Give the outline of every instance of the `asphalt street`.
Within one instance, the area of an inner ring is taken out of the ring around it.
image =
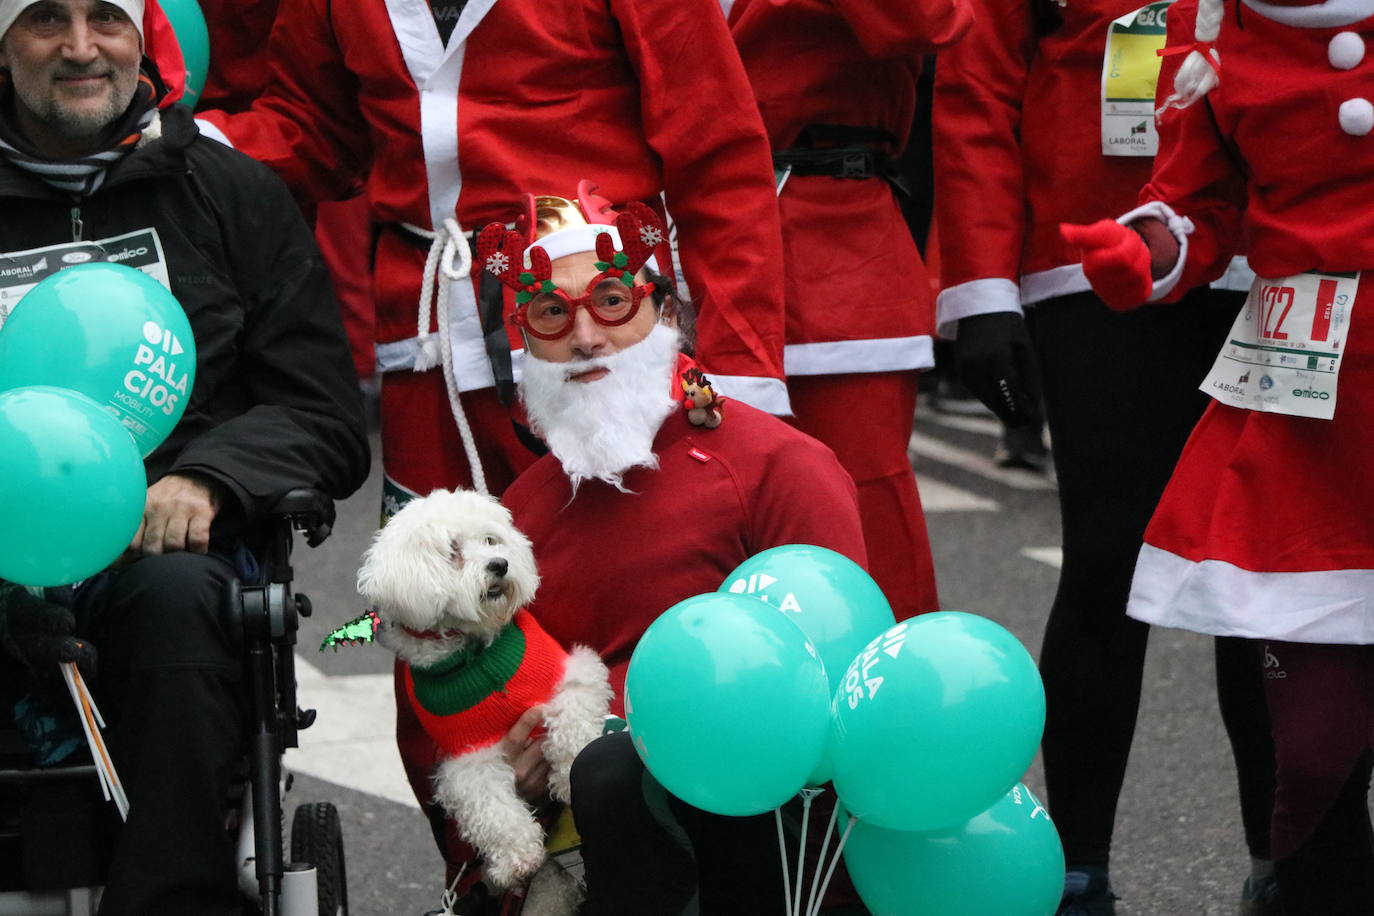
[[[340,808],[344,826],[351,913],[367,916],[420,913],[438,907],[443,873],[425,821],[405,787],[391,736],[390,653],[375,645],[322,653],[316,649],[326,632],[362,611],[353,584],[358,561],[378,520],[381,490],[379,471],[356,496],[341,504],[335,534],[323,547],[297,552],[297,587],[312,597],[316,611],[301,633],[301,702],[321,710],[318,725],[301,735],[302,748],[288,753],[287,764],[296,774],[288,802],[331,800]],[[1118,815],[1113,872],[1122,916],[1162,916],[1233,913],[1247,865],[1237,808],[1233,766],[1216,706],[1210,640],[1183,631],[1153,633],[1135,746]],[[939,413],[922,402],[910,450],[927,512],[944,608],[982,614],[1009,628],[1037,656],[1042,628],[1056,585],[1059,541],[1056,494],[1052,478],[1027,471],[1004,471],[991,461],[998,429],[989,417]],[[1037,760],[1025,780],[1043,799],[1043,781]]]

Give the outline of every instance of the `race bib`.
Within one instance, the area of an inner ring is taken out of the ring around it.
[[[1158,148],[1158,138],[1154,118],[1156,88],[1161,68],[1161,59],[1156,52],[1166,45],[1166,14],[1172,0],[1161,0],[1114,20],[1109,26],[1101,82],[1101,133],[1103,154],[1110,156],[1155,156]]]
[[[169,276],[159,236],[155,229],[148,228],[101,240],[72,242],[17,252],[0,253],[0,326],[22,297],[40,281],[64,268],[91,262],[119,263],[142,271],[170,290]]]
[[[1342,274],[1306,273],[1277,280],[1257,277],[1223,347],[1200,389],[1221,403],[1245,409],[1321,419],[1333,418],[1336,403],[1338,373],[1359,283],[1359,273]]]

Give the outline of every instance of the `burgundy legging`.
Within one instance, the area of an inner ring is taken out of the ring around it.
[[[1280,886],[1289,913],[1374,913],[1374,853],[1367,807],[1371,751],[1374,747],[1374,646],[1308,644],[1268,641],[1259,644],[1276,750],[1277,783],[1271,833],[1272,853],[1279,866]],[[1334,894],[1343,901],[1335,906]]]

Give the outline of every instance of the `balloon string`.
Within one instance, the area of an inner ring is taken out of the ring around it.
[[[774,810],[783,875],[786,909],[787,916],[792,916],[793,912],[791,894],[791,884],[789,868],[789,862],[785,842],[781,811],[780,807]]]
[[[830,864],[813,907],[807,916],[819,916],[821,902],[832,878],[851,830],[857,818],[851,815],[845,830],[838,843],[832,860]]]
[[[809,826],[809,814],[814,799],[823,793],[824,789],[808,787],[801,790],[803,806],[800,835],[798,845],[796,888],[794,900],[795,907],[788,910],[795,916],[802,916],[802,889],[804,881],[805,859],[805,849]],[[808,901],[808,911],[810,906]]]
[[[810,889],[805,910],[805,916],[811,916],[813,908],[817,899],[817,888],[822,874],[822,865],[825,861],[840,807],[837,803],[832,809],[831,814],[824,835],[817,862],[817,866]]]

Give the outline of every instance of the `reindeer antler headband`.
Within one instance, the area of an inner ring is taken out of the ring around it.
[[[557,290],[551,281],[551,261],[570,254],[593,251],[598,255],[596,266],[602,273],[594,282],[610,277],[618,279],[628,288],[635,288],[634,275],[646,264],[656,270],[652,251],[664,240],[664,230],[656,213],[642,202],[634,201],[622,212],[615,215],[614,225],[572,225],[558,230],[532,244],[525,234],[496,223],[486,225],[477,238],[477,256],[482,268],[516,291],[516,305],[524,305],[536,295]]]

